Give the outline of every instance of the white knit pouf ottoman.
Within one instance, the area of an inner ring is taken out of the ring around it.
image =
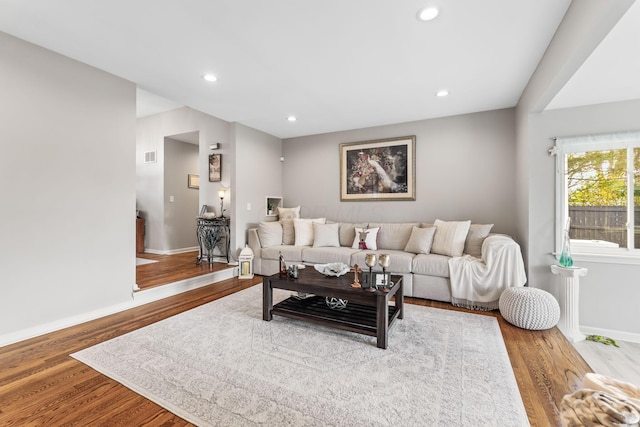
[[[499,301],[499,310],[505,320],[514,325],[521,328],[531,330],[541,330],[548,329],[554,326],[558,323],[560,316],[560,310],[559,305],[555,298],[549,293],[540,289],[528,287],[513,287],[505,290],[501,295]]]

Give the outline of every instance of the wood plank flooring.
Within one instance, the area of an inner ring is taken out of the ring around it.
[[[192,251],[178,254],[168,255],[159,255],[144,253],[136,255],[140,258],[151,259],[159,262],[136,266],[136,282],[139,288],[142,290],[178,281],[195,277],[212,272],[218,271],[233,267],[223,263],[211,263],[203,262],[197,266],[196,261],[198,255],[198,251]]]
[[[173,426],[191,425],[180,418],[70,357],[72,353],[262,282],[262,278],[257,276],[251,280],[230,279],[103,318],[22,342],[0,348],[0,425],[19,426],[98,425]],[[588,364],[556,328],[545,331],[528,331],[517,328],[504,321],[498,312],[478,313],[493,316],[498,320],[531,426],[559,425],[559,404],[564,395],[580,388],[583,375],[591,370]],[[449,304],[426,300],[407,298],[405,302],[443,309],[465,311]]]
[[[596,373],[631,383],[640,387],[640,343],[618,341],[619,347],[585,340],[574,344],[575,347]]]

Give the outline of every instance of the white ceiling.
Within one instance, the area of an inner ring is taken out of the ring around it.
[[[590,56],[556,96],[546,109],[554,109],[629,100],[640,98],[640,2],[636,1]]]
[[[139,116],[186,105],[222,119],[243,124],[282,138],[514,107],[568,7],[570,0],[325,0],[314,2],[295,0],[109,0],[0,0],[0,30],[137,83],[141,99],[152,98],[152,111],[146,103],[139,105]],[[576,76],[552,102],[555,107],[570,106],[572,102],[589,103],[597,101],[594,89],[591,100],[584,96],[584,81],[593,86],[593,72],[602,80],[596,51]],[[437,19],[427,23],[416,20],[417,11],[427,5],[438,5],[441,12]],[[209,84],[200,77],[207,72],[215,74],[219,81]],[[640,23],[636,4],[629,13],[629,21]],[[450,96],[440,99],[434,94],[441,89],[449,89]],[[640,99],[640,95],[621,86],[622,94]],[[288,115],[297,115],[297,122],[286,121]],[[628,31],[614,37],[629,38]]]

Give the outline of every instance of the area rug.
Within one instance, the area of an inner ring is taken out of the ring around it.
[[[202,426],[412,426],[439,425],[472,426],[521,426],[529,424],[497,321],[492,317],[405,304],[405,319],[396,321],[389,333],[389,347],[385,350],[376,347],[375,338],[328,328],[276,316],[270,323],[262,320],[261,285],[250,288],[76,353],[72,356],[192,423]],[[290,292],[274,290],[274,302],[287,298]]]

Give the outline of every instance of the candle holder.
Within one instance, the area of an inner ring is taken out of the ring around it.
[[[390,263],[390,256],[387,254],[381,254],[378,258],[378,262],[381,267],[382,267],[383,274],[382,283],[382,288],[383,292],[389,292],[389,284],[387,278],[386,269],[389,267]]]
[[[376,288],[374,284],[373,285],[373,280],[372,267],[376,265],[376,255],[372,253],[367,253],[365,257],[365,263],[369,268],[369,286],[366,290],[370,292],[375,292]]]

